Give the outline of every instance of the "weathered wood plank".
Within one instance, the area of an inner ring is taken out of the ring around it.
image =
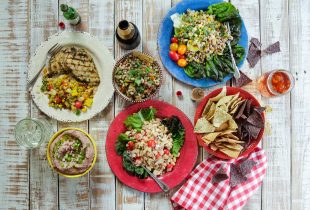
[[[0,1],[0,70],[0,88],[3,92],[0,96],[0,125],[1,129],[0,146],[0,200],[1,208],[10,209],[8,208],[24,209],[28,209],[29,202],[28,201],[29,192],[28,179],[29,174],[28,169],[28,152],[17,145],[14,139],[14,126],[21,119],[26,117],[29,112],[29,107],[27,93],[25,88],[26,82],[26,75],[27,63],[29,58],[28,54],[29,34],[29,21],[28,17],[29,5],[27,1],[13,0],[8,1]]]
[[[112,98],[112,100],[108,107],[101,113],[89,121],[89,131],[90,133],[96,141],[98,154],[96,164],[90,174],[91,209],[107,209],[111,210],[115,209],[115,177],[110,168],[107,162],[105,149],[106,135],[110,124],[114,117],[114,103]],[[98,37],[113,54],[114,52],[114,0],[105,1],[95,0],[90,0],[89,5],[89,11],[91,11],[89,18],[89,29],[90,33]]]
[[[115,28],[120,20],[126,19],[136,24],[139,30],[142,38],[143,37],[142,22],[143,18],[142,13],[142,0],[115,0]],[[116,209],[129,209],[127,210],[136,209],[134,210],[144,209],[144,193],[139,192],[124,185],[117,180],[116,183]],[[116,94],[115,101],[115,115],[125,108],[128,104]],[[116,60],[126,53],[128,52],[120,48],[116,40],[115,43],[115,56]],[[136,49],[142,51],[142,42]]]
[[[59,209],[90,209],[90,202],[89,179],[89,174],[79,178],[71,179],[66,178],[59,175]],[[67,1],[60,0],[59,5],[63,3],[67,3],[78,11],[81,16],[82,22],[77,26],[72,26],[64,20],[62,12],[59,7],[59,20],[66,22],[66,30],[75,30],[88,31],[89,4],[89,0],[85,0],[73,1],[68,3]],[[77,127],[82,129],[88,132],[88,120],[80,123],[63,123],[59,122],[58,127],[59,129],[67,127]]]
[[[231,0],[231,3],[235,5],[238,9],[247,29],[249,41],[253,37],[260,39],[260,13],[259,0],[250,0],[242,2],[237,0]],[[257,77],[261,76],[261,66],[260,61],[252,70],[246,60],[241,69],[245,74],[251,78],[254,82],[250,83],[242,88],[246,90],[255,96],[259,101],[261,97],[257,89],[255,81]],[[254,210],[261,210],[261,188],[259,188],[249,201],[248,201],[246,205],[243,209]]]
[[[262,209],[283,209],[281,210],[291,209],[291,196],[291,121],[290,116],[291,112],[290,108],[290,94],[276,98],[268,99],[263,99],[264,102],[270,105],[273,109],[272,113],[268,114],[267,119],[271,122],[272,136],[266,136],[263,142],[263,146],[266,151],[268,159],[268,164],[267,173],[264,182],[262,194]],[[262,71],[265,72],[279,68],[289,69],[289,40],[288,17],[288,0],[278,1],[262,0],[260,2],[261,40],[264,48],[268,45],[279,40],[281,44],[281,52],[270,56],[263,57],[261,62],[262,64]]]
[[[310,48],[310,17],[309,12],[310,6],[310,2],[306,0],[299,1],[289,1],[289,8],[290,46],[290,70],[296,78],[296,85],[291,95],[292,115],[292,150],[291,171],[292,201],[291,205],[292,209],[297,210],[310,209],[310,149],[309,145],[310,135],[310,114],[309,110],[310,104],[310,98],[307,92],[310,88],[310,73],[307,68],[309,62]]]
[[[144,20],[143,23],[143,40],[144,42],[143,47],[143,51],[155,57],[158,61],[161,64],[157,48],[157,37],[159,25],[160,25],[163,18],[171,7],[171,1],[163,0],[157,1],[159,0],[143,0],[143,11],[148,11],[143,13]],[[155,210],[156,209],[170,209],[171,207],[170,198],[170,194],[163,193],[151,194],[145,193],[145,209]],[[159,99],[167,102],[172,104],[172,77],[162,65],[163,73],[163,82],[161,88],[159,92]]]
[[[56,173],[53,173],[48,164],[46,158],[46,153],[47,141],[38,149],[30,151],[30,180],[29,184],[30,190],[30,209],[37,209],[41,208],[46,209],[58,209],[58,196],[57,192],[58,188],[58,177]],[[51,35],[57,32],[58,12],[58,4],[51,0],[45,2],[36,0],[31,1],[31,10],[30,44],[30,52],[32,56],[37,47]],[[57,121],[50,119],[40,112],[33,102],[31,100],[31,117],[38,118],[45,118],[51,125],[51,129],[55,132],[57,128]]]

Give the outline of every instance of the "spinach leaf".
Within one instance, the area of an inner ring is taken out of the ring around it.
[[[223,22],[234,18],[239,17],[239,12],[234,5],[229,2],[221,2],[223,3],[213,4],[208,7],[207,13],[210,14],[215,15],[217,21]]]
[[[143,167],[137,166],[136,166],[125,157],[123,155],[123,163],[122,161],[123,167],[124,169],[131,174],[143,179],[149,176],[148,175],[148,174]]]
[[[192,78],[199,79],[203,78],[204,74],[203,76],[203,72],[204,70],[203,65],[200,64],[196,62],[192,62],[188,64],[184,69],[185,73],[190,77]]]
[[[179,152],[182,147],[184,143],[185,135],[185,130],[179,118],[175,116],[171,116],[173,117],[163,119],[162,122],[168,129],[169,132],[172,133],[173,145],[171,151],[170,149],[171,154],[175,156],[176,157],[178,156]]]

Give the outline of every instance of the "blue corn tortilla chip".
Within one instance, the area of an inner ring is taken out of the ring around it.
[[[250,83],[251,82],[253,81],[246,75],[241,71],[240,72],[240,78],[236,79],[234,79],[235,81],[235,86],[237,87],[241,87],[246,85]]]
[[[256,48],[260,48],[262,45],[260,41],[256,38],[252,37],[250,41],[251,43],[255,45]]]
[[[267,54],[272,54],[278,52],[280,52],[280,42],[278,41],[268,46],[263,52]]]
[[[253,168],[257,163],[255,161],[248,159],[247,159],[243,161],[239,164],[239,169],[241,173],[245,176],[250,173]]]
[[[255,139],[257,139],[259,134],[261,130],[261,128],[255,126],[247,122],[247,123],[244,124],[244,128],[246,129],[250,136],[254,138]]]
[[[247,119],[247,122],[259,128],[263,128],[264,126],[263,118],[262,117],[260,113],[254,110],[249,116]]]
[[[212,180],[212,182],[213,184],[218,183],[225,180],[229,178],[227,174],[226,173],[223,168],[221,168],[213,175]]]
[[[231,187],[234,187],[246,181],[247,181],[247,177],[242,174],[239,168],[236,164],[232,163],[230,168],[230,179],[229,183]]]

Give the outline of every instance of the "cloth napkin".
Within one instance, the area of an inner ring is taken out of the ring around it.
[[[174,209],[177,210],[185,209],[190,210],[236,210],[240,209],[245,205],[247,201],[259,187],[262,183],[263,178],[266,172],[267,164],[267,159],[265,153],[262,149],[257,147],[247,158],[256,162],[256,163],[249,174],[247,174],[247,181],[244,182],[232,188],[229,184],[229,178],[218,183],[212,183],[212,176],[220,169],[224,169],[228,176],[230,173],[231,163],[237,164],[244,161],[245,157],[226,161],[213,157],[214,156],[208,158],[202,162],[192,171],[184,185],[172,196],[171,201]]]

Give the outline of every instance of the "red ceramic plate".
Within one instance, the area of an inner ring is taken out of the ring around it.
[[[234,87],[226,87],[227,91],[226,95],[231,95],[235,94],[239,92],[239,96],[243,98],[244,99],[252,99],[252,104],[256,106],[260,106],[260,105],[256,98],[252,95],[246,91],[242,89]],[[201,116],[204,108],[209,99],[210,98],[214,97],[220,93],[222,89],[223,88],[220,88],[213,91],[209,94],[202,100],[198,106],[195,114],[194,123],[196,124],[197,121]],[[213,155],[219,158],[226,159],[234,159],[219,151],[214,151],[207,145],[206,145],[202,139],[202,135],[200,134],[196,134],[199,143],[208,153]],[[251,144],[244,150],[243,150],[239,156],[239,157],[243,157],[248,155],[249,154],[254,150],[261,140],[263,136],[264,131],[264,127],[260,132],[257,139],[253,139],[251,140]],[[263,112],[263,120],[265,120],[265,117]]]
[[[151,106],[157,110],[156,117],[162,118],[176,116],[180,119],[185,129],[185,139],[184,144],[180,152],[180,155],[172,172],[168,172],[159,178],[167,184],[171,189],[182,182],[192,170],[197,160],[198,152],[198,147],[196,137],[193,131],[193,126],[191,122],[184,113],[172,105],[161,101],[149,100],[142,103],[134,104],[118,114],[116,118],[113,121],[108,131],[106,141],[106,154],[109,165],[113,172],[120,181],[126,185],[139,191],[151,193],[162,192],[161,188],[156,183],[152,178],[140,179],[129,174],[122,166],[122,157],[118,155],[115,150],[115,144],[119,134],[126,131],[126,128],[123,123],[127,117],[143,108],[147,108]]]

